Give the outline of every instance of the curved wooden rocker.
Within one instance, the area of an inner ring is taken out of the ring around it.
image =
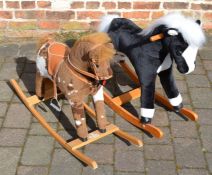
[[[135,72],[126,64],[124,60],[122,61],[119,62],[119,63],[123,69],[136,84],[139,85],[139,81],[137,76]],[[183,107],[180,111],[179,113],[184,116],[193,121],[197,121],[198,119],[198,115],[194,112],[187,108]],[[155,96],[155,100],[160,103],[162,104],[170,110],[173,110],[173,108],[172,106],[167,99],[158,93],[156,91]],[[140,87],[131,91],[126,94],[121,95],[124,96],[130,96],[128,95],[133,94],[133,99],[137,98],[141,96]],[[120,100],[122,103],[122,104],[127,102],[131,100],[131,98],[121,98],[121,96],[118,97],[122,99]]]
[[[44,128],[48,131],[51,136],[55,138],[55,140],[63,146],[69,152],[80,160],[94,169],[96,169],[98,166],[95,160],[92,159],[76,149],[78,149],[86,145],[102,138],[112,133],[122,138],[139,147],[143,146],[143,145],[142,141],[131,135],[121,130],[116,126],[110,123],[107,127],[107,132],[103,133],[101,133],[97,130],[90,133],[89,133],[87,141],[83,142],[79,139],[75,139],[75,140],[69,142],[67,141],[58,134],[47,122],[44,118],[34,107],[34,105],[39,104],[37,103],[43,102],[35,95],[28,97],[25,96],[20,87],[14,79],[13,78],[10,82],[16,92],[25,105],[28,109]],[[89,107],[85,104],[84,104],[86,109],[88,110],[88,114],[89,114],[93,117],[95,117],[95,112]]]
[[[135,126],[149,133],[153,136],[157,138],[162,138],[163,136],[163,132],[158,128],[151,124],[149,124],[143,125],[137,117],[132,114],[122,107],[120,106],[123,104],[129,102],[129,101],[134,99],[140,96],[138,96],[140,91],[141,90],[137,89],[134,91],[127,92],[119,96],[112,98],[105,92],[104,93],[104,100],[107,105],[118,114],[123,118]]]
[[[142,95],[140,87],[124,93],[118,96],[113,98],[105,92],[104,93],[104,99],[106,104],[118,114],[123,118],[135,126],[144,130],[151,134],[153,136],[157,138],[159,138],[163,137],[163,132],[158,128],[151,124],[149,124],[143,125],[137,117],[132,114],[122,107],[120,106],[134,99],[138,98]],[[123,69],[136,84],[139,85],[139,81],[137,76],[135,72],[126,64],[124,60],[119,62],[119,63]],[[198,115],[194,112],[187,108],[183,107],[180,111],[179,113],[193,121],[195,121],[198,119]],[[158,93],[156,91],[155,96],[155,100],[162,104],[170,110],[174,110],[172,106],[167,99]]]

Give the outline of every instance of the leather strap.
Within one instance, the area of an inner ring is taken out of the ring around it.
[[[76,71],[81,74],[94,79],[96,80],[100,80],[98,76],[95,74],[84,71],[78,68],[72,64],[68,56],[68,61],[71,67]],[[102,45],[103,44],[96,44],[98,45],[94,45],[88,52],[92,51],[93,50]],[[93,61],[92,63],[94,64]]]
[[[76,71],[81,74],[94,79],[97,80],[99,80],[98,76],[96,76],[96,75],[82,70],[73,65],[70,60],[69,57],[67,59],[70,66]]]
[[[84,77],[82,77],[77,74],[77,71],[75,69],[74,70],[71,67],[69,67],[69,65],[67,63],[65,63],[65,66],[67,66],[68,67],[68,69],[73,75],[76,76],[78,79],[80,79],[81,81],[85,82],[85,83],[90,84],[90,81]],[[65,61],[66,62],[66,61]]]

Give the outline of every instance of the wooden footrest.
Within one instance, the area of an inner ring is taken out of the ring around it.
[[[36,95],[32,95],[34,96],[31,96],[27,98],[26,99],[28,104],[30,105],[34,105],[40,103],[41,101]]]
[[[99,132],[99,130],[96,130],[90,133],[89,132],[88,139],[88,140],[84,142],[83,143],[80,139],[76,139],[68,143],[67,144],[73,148],[71,149],[77,149],[82,147],[97,140],[99,140],[99,139],[111,134],[119,130],[120,129],[116,126],[112,124],[109,124],[106,128],[106,132],[104,133]]]

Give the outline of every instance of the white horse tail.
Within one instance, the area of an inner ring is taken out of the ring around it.
[[[40,74],[40,75],[44,77],[52,79],[51,78],[51,77],[48,72],[47,67],[47,62],[48,52],[47,54],[48,50],[48,42],[47,42],[43,44],[38,51],[36,61],[36,66],[37,70]]]
[[[106,16],[102,16],[100,24],[98,28],[98,32],[103,32],[107,33],[111,23],[113,19],[121,17],[118,15],[104,15]]]

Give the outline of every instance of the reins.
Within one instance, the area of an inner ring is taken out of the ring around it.
[[[80,69],[74,65],[73,64],[70,60],[69,58],[71,57],[68,57],[67,59],[69,64],[74,70],[83,75],[96,80],[99,80],[98,76],[92,73],[84,71]]]
[[[70,60],[70,57],[67,58],[69,64],[74,70],[83,75],[88,77],[99,81],[100,79],[97,75],[86,71],[80,69],[74,65],[73,64]],[[94,46],[87,52],[89,52],[93,50],[102,45],[103,44],[98,44]],[[95,74],[96,73],[95,66],[96,65],[92,62],[88,62],[93,65],[94,69]]]

